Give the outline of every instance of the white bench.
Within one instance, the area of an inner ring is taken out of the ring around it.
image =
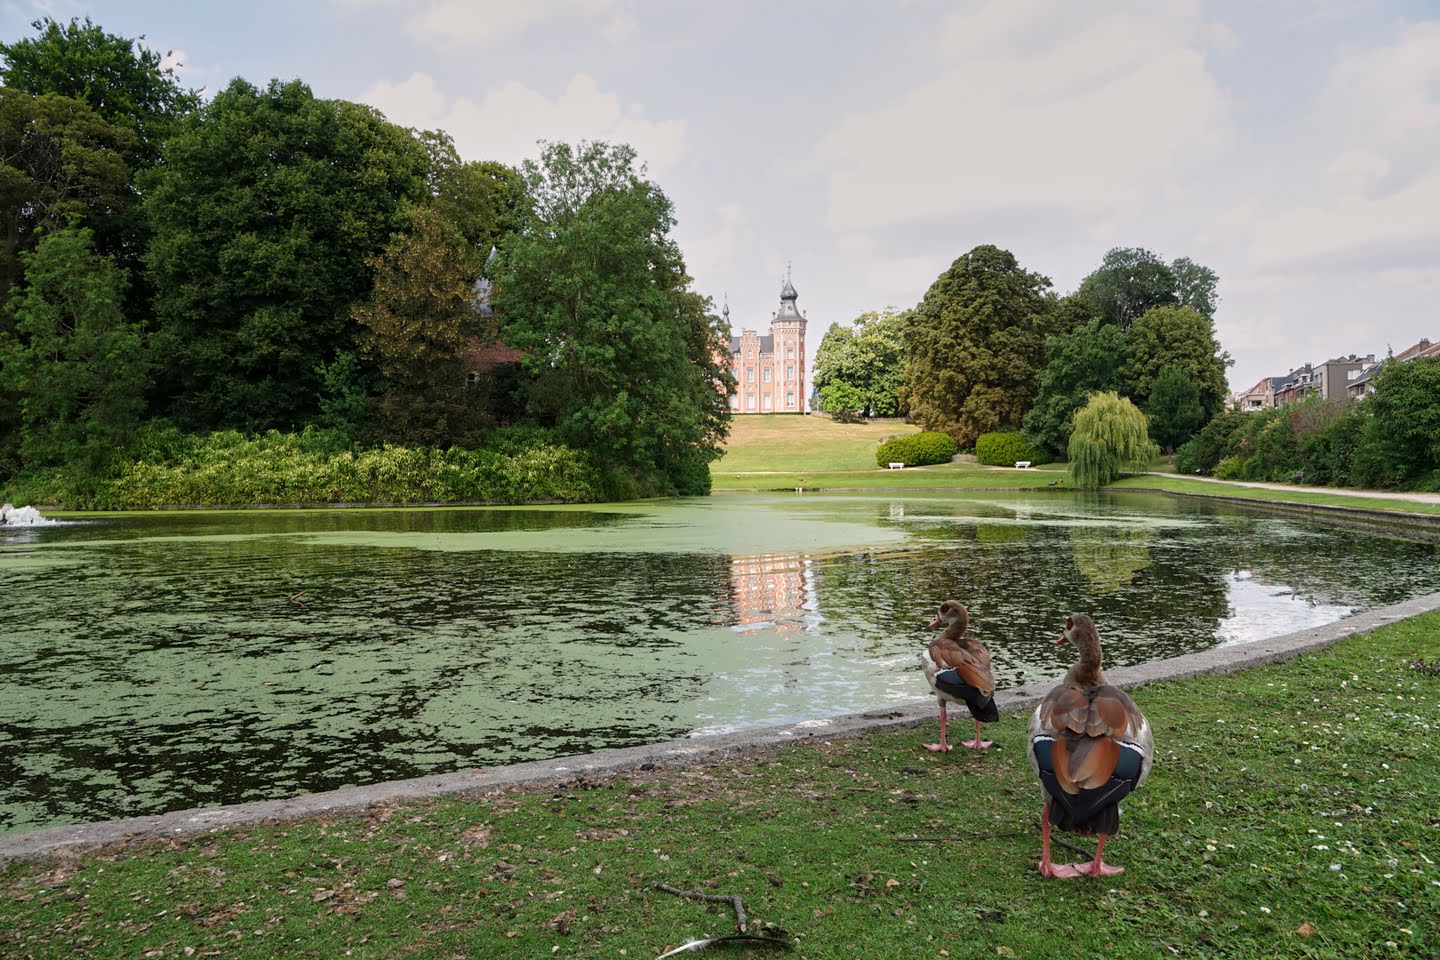
[[[888,469],[901,469],[906,465],[902,462],[888,462]]]
[[[1015,461],[1015,467],[1018,468],[1023,469],[1031,467],[1032,462],[1027,460],[1021,461]]]

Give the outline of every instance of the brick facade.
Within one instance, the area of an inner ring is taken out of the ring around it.
[[[788,277],[781,292],[781,306],[772,317],[770,333],[763,336],[752,330],[744,330],[730,340],[730,364],[737,383],[736,393],[730,399],[732,413],[740,414],[804,413],[806,392],[805,349],[806,316],[796,308],[797,294]],[[724,311],[728,321],[728,305]]]

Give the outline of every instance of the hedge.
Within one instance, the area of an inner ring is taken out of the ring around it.
[[[900,462],[908,466],[930,465],[948,462],[958,451],[957,443],[948,434],[937,432],[922,432],[893,438],[882,443],[877,450],[876,458],[878,466],[884,467],[893,462]]]
[[[998,431],[982,434],[977,438],[975,450],[977,459],[981,464],[1000,466],[1012,466],[1018,461],[1043,462],[1043,458],[1028,442],[1021,433],[1008,431]]]

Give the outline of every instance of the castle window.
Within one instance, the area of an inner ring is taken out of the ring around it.
[[[746,396],[746,410],[755,410],[755,397],[752,393]]]
[[[772,378],[771,377],[772,370],[768,366],[762,369],[762,381],[765,383],[770,383]]]
[[[772,408],[772,397],[769,393],[762,396],[762,409],[769,412]]]
[[[739,410],[739,399],[738,395],[732,395],[729,399],[729,405],[732,410]]]
[[[786,354],[787,359],[794,359],[794,348],[792,347],[787,349]]]
[[[795,394],[792,392],[786,392],[786,407],[794,407],[795,401]]]
[[[785,377],[787,380],[791,380],[795,379],[795,369],[793,365],[786,367],[786,372]]]
[[[753,367],[746,367],[746,382],[754,382],[755,376],[754,378],[755,371]]]

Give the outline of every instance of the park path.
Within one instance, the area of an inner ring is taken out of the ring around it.
[[[1149,475],[1171,478],[1287,492],[1308,492],[1351,497],[1405,501],[1440,505],[1440,494],[1432,493],[1383,491],[1276,483],[1223,480],[1211,477],[1174,473],[1151,471]]]

